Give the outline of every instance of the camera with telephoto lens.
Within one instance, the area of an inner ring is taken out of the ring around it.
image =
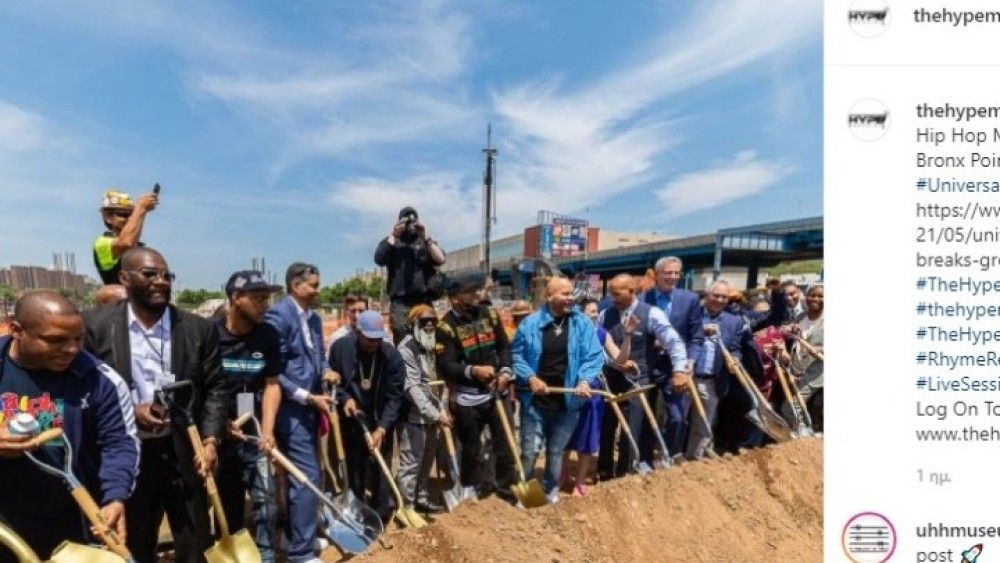
[[[406,233],[413,234],[415,231],[415,224],[417,220],[417,214],[412,212],[403,216],[405,227]]]

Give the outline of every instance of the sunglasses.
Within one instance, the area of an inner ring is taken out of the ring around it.
[[[123,210],[111,210],[111,215],[121,218],[127,218],[131,217],[132,213],[131,211]]]
[[[436,317],[427,317],[425,318],[419,318],[418,321],[419,326],[423,326],[434,325],[438,322]]]
[[[127,273],[136,274],[140,276],[148,282],[151,282],[158,278],[160,278],[169,283],[171,283],[176,279],[176,275],[172,272],[166,270],[146,269],[140,270],[126,270]]]

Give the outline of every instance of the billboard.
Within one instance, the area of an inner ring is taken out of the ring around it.
[[[587,249],[588,221],[584,220],[565,217],[554,217],[551,227],[551,244],[550,249],[551,257],[565,257],[581,255],[585,254]]]

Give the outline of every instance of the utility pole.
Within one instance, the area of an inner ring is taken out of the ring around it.
[[[482,268],[485,276],[489,277],[491,273],[490,252],[491,226],[496,223],[495,167],[497,150],[492,146],[491,137],[491,124],[488,124],[486,147],[482,151],[486,158],[486,163],[483,180],[483,217]]]

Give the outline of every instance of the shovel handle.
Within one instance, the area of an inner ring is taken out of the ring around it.
[[[495,407],[504,430],[504,434],[520,477],[521,482],[525,482],[525,473],[511,427],[501,400],[498,396],[495,399]]]
[[[326,413],[329,420],[334,438],[336,458],[342,461],[346,459],[345,454],[343,440],[341,432],[340,418],[334,407]]]
[[[625,435],[632,449],[637,462],[641,456],[641,454],[634,436],[632,433],[627,420],[622,412],[619,404],[615,402],[609,402],[609,403],[617,418],[622,431]]]
[[[729,371],[738,379],[742,386],[749,389],[760,403],[767,404],[767,399],[739,363],[731,354],[723,344],[719,343],[718,347],[722,353],[726,364]]]
[[[110,529],[103,517],[100,508],[84,487],[80,486],[71,489],[70,493],[81,509],[87,519],[94,528],[99,539],[107,546],[109,550],[128,561],[132,561],[132,556],[127,548],[118,537],[115,531]]]
[[[401,510],[405,507],[401,493],[396,485],[388,466],[380,451],[375,448],[370,448],[370,452],[377,462],[398,504],[398,508]],[[367,444],[371,444],[372,439],[371,435],[364,422],[359,419],[358,422],[361,427],[363,433]]]
[[[824,361],[824,356],[822,352],[816,348],[816,347],[801,336],[796,336],[797,341],[804,350],[815,359],[822,362]]]
[[[443,436],[448,454],[452,458],[456,458],[456,451],[454,441],[450,429],[445,427],[441,427],[441,432]]]
[[[689,393],[696,410],[700,417],[707,422],[707,416],[696,385],[693,379],[689,379],[687,385]],[[648,403],[644,403],[646,408],[648,408]]]
[[[788,382],[786,373],[775,359],[771,359],[774,365],[775,371],[784,395],[790,406],[796,404],[795,398],[793,396]]]
[[[220,534],[223,537],[229,536],[229,527],[214,478],[214,476],[209,472],[204,478],[205,487],[212,504]],[[192,424],[187,427],[187,432],[193,448],[196,455],[199,459],[203,458],[204,450],[201,437],[196,426]]]
[[[27,448],[33,449],[43,445],[50,441],[58,439],[64,434],[61,428],[54,428],[43,431],[21,444]]]
[[[275,448],[272,448],[268,455],[272,460],[289,474],[301,483],[311,482],[305,474],[288,459],[285,455]]]

